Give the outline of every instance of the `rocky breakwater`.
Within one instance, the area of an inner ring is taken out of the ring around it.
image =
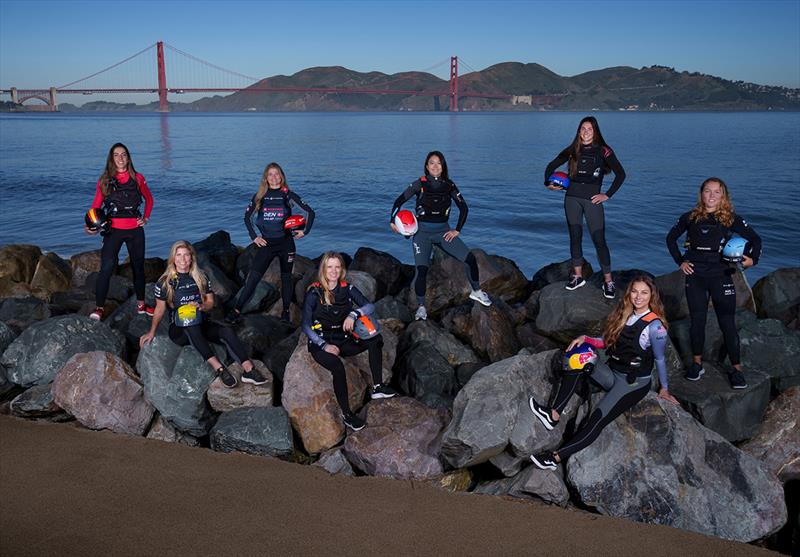
[[[383,379],[401,393],[391,400],[369,400],[371,381],[366,353],[346,360],[351,407],[368,423],[359,433],[345,429],[333,392],[331,374],[313,361],[297,328],[307,285],[315,279],[319,258],[297,257],[292,277],[294,296],[290,325],[280,322],[280,272],[275,264],[266,271],[236,330],[268,384],[225,389],[193,348],[174,345],[162,325],[152,343],[140,351],[136,340],[149,326],[149,317],[136,315],[128,264],[120,265],[113,279],[105,321],[89,321],[99,261],[96,250],[64,259],[33,246],[0,246],[0,410],[30,419],[75,420],[83,426],[224,451],[235,451],[317,465],[335,474],[372,475],[432,482],[447,488],[546,501],[638,521],[663,524],[746,542],[768,538],[782,528],[797,528],[796,491],[785,487],[798,480],[797,389],[800,384],[798,314],[800,269],[781,269],[756,283],[753,298],[742,296],[738,319],[749,388],[732,392],[723,377],[727,364],[715,318],[708,319],[705,377],[695,383],[683,380],[683,367],[690,358],[682,276],[672,273],[655,278],[665,298],[671,338],[668,359],[671,389],[682,405],[671,406],[652,395],[608,426],[596,442],[553,472],[532,467],[529,454],[557,448],[581,423],[602,393],[586,390],[573,397],[556,429],[547,432],[534,418],[526,402],[532,394],[545,401],[558,385],[563,344],[580,333],[598,334],[614,304],[601,296],[598,276],[586,265],[587,286],[571,293],[564,289],[569,262],[549,264],[527,279],[512,260],[475,250],[490,308],[471,302],[461,264],[435,251],[429,278],[428,321],[413,321],[412,267],[366,246],[345,257],[351,268],[350,280],[374,301],[383,332]],[[235,247],[225,231],[196,242],[200,266],[209,274],[219,296],[212,319],[220,319],[241,288],[255,249]],[[147,302],[152,303],[153,282],[164,269],[164,259],[147,259]],[[638,270],[614,272],[621,292]],[[227,360],[234,375],[242,374],[241,367]],[[228,359],[223,346],[216,347],[219,358]]]

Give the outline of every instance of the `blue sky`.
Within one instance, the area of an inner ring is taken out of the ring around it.
[[[159,40],[218,65],[255,77],[293,73],[310,66],[340,65],[360,71],[378,70],[387,73],[428,68],[456,54],[462,61],[462,74],[470,67],[478,70],[502,61],[537,62],[562,75],[574,75],[589,70],[622,65],[638,67],[656,64],[764,84],[800,87],[800,0],[764,1],[524,1],[482,2],[465,0],[429,2],[355,1],[329,2],[91,1],[24,2],[0,0],[0,88],[62,85],[113,64]],[[444,63],[432,72],[446,79],[449,67]]]

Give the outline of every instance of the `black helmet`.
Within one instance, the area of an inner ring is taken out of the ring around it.
[[[85,214],[85,223],[89,230],[94,231],[100,229],[104,231],[108,229],[110,225],[110,222],[105,213],[101,208],[92,208]]]

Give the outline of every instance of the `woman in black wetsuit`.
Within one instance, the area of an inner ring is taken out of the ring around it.
[[[332,373],[334,392],[343,414],[344,423],[355,431],[362,429],[366,423],[349,409],[348,389],[345,369],[341,357],[350,357],[367,350],[373,382],[371,399],[390,398],[396,396],[397,392],[382,383],[382,355],[383,339],[380,333],[366,340],[357,340],[352,334],[356,320],[373,312],[375,307],[357,288],[344,280],[346,275],[344,260],[338,252],[327,252],[322,257],[318,273],[318,281],[311,284],[305,296],[301,326],[308,339],[308,349],[314,360]]]
[[[544,176],[545,186],[552,190],[563,189],[550,183],[549,178],[558,167],[568,162],[568,172],[570,184],[566,192],[564,206],[570,240],[570,250],[573,269],[573,274],[566,286],[566,290],[574,290],[586,284],[582,276],[582,265],[584,261],[582,253],[582,223],[584,216],[596,250],[601,269],[604,275],[603,293],[606,298],[614,298],[616,289],[612,278],[610,254],[605,237],[604,209],[602,204],[612,197],[622,184],[625,178],[625,172],[613,151],[605,142],[596,119],[590,116],[581,120],[573,142],[548,164]],[[600,192],[604,175],[610,171],[614,173],[614,181],[605,193]]]
[[[734,232],[750,242],[750,250],[742,258],[742,266],[746,268],[757,264],[761,253],[761,237],[735,212],[725,181],[712,176],[702,183],[696,206],[689,212],[683,214],[669,232],[666,241],[669,252],[685,276],[685,291],[690,314],[690,333],[693,361],[685,376],[687,380],[698,381],[704,372],[702,361],[708,303],[710,297],[722,332],[725,346],[733,371],[728,374],[730,383],[733,389],[743,389],[748,386],[742,370],[738,332],[735,325],[736,295],[733,277],[736,268],[722,260],[722,250]],[[685,254],[680,254],[677,239],[686,232],[689,246]]]
[[[231,328],[210,321],[205,314],[214,308],[214,296],[209,280],[196,264],[195,251],[191,244],[185,241],[177,241],[172,246],[165,272],[157,281],[155,289],[156,305],[150,330],[140,337],[140,348],[153,340],[160,322],[169,307],[169,336],[172,341],[181,346],[192,345],[216,372],[225,387],[232,388],[236,386],[238,379],[218,360],[208,341],[225,344],[231,357],[241,365],[244,371],[241,377],[242,382],[260,385],[267,381],[247,357],[245,348]]]
[[[258,248],[254,257],[242,291],[236,299],[234,307],[225,318],[230,323],[237,323],[241,317],[241,311],[254,292],[259,282],[274,258],[279,257],[281,278],[282,320],[289,323],[289,311],[292,295],[292,269],[296,250],[294,240],[301,238],[310,232],[315,214],[312,208],[305,203],[295,192],[289,189],[283,170],[276,162],[270,162],[264,170],[259,188],[246,209],[244,219],[250,238]],[[284,228],[285,221],[292,215],[292,209],[298,205],[307,215],[304,230],[290,231]],[[260,236],[252,225],[252,215],[256,213],[256,222]]]

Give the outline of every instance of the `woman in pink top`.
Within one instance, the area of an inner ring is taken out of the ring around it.
[[[133,268],[134,288],[137,300],[137,309],[139,314],[152,314],[152,309],[145,307],[145,277],[144,273],[145,237],[143,228],[148,221],[153,207],[153,199],[144,177],[135,171],[127,147],[121,143],[116,143],[110,148],[104,171],[97,183],[92,208],[104,210],[110,222],[110,227],[103,231],[103,244],[101,252],[101,268],[96,285],[96,310],[89,315],[91,319],[101,320],[104,315],[104,307],[111,279],[122,244],[126,245]],[[91,230],[85,226],[86,232],[91,235],[97,234],[100,230]],[[140,209],[143,200],[145,205],[143,215]]]

